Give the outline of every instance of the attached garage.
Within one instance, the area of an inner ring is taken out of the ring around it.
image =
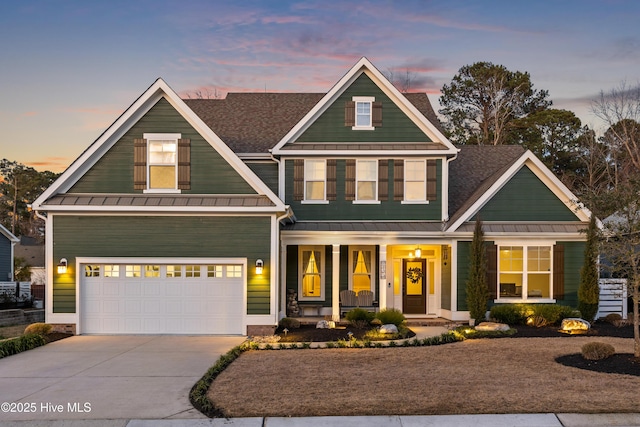
[[[236,259],[212,260],[187,262],[150,260],[141,261],[132,259],[83,263],[79,264],[80,293],[80,317],[79,334],[244,334],[244,316],[246,304],[246,260]]]

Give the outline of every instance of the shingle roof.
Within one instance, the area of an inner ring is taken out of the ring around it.
[[[185,103],[236,153],[266,153],[278,143],[318,102],[326,94],[320,93],[230,93],[223,99],[184,99]],[[441,126],[426,94],[422,93],[409,93],[404,95],[423,115],[441,131]]]
[[[513,163],[525,153],[525,149],[518,145],[484,146],[469,146],[465,145],[456,147],[461,150],[455,160],[450,163],[449,176],[449,213],[451,218],[450,222],[453,222],[485,193],[504,173]]]

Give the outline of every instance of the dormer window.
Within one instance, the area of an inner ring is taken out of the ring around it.
[[[345,126],[349,126],[354,130],[375,130],[376,127],[382,127],[382,102],[375,102],[375,97],[361,96],[354,96],[351,101],[346,102],[345,109]]]

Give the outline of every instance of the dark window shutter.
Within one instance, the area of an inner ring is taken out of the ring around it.
[[[427,200],[431,201],[436,200],[437,192],[437,181],[436,177],[437,167],[436,169],[437,162],[434,158],[429,160],[428,159],[426,164],[427,168],[426,174],[427,182],[426,180],[427,186]]]
[[[345,104],[345,126],[349,126],[350,127],[355,126],[355,102],[353,101],[346,101]]]
[[[356,159],[346,159],[345,182],[345,200],[355,200],[355,187],[356,165]]]
[[[382,102],[373,102],[372,105],[372,126],[375,127],[382,127]]]
[[[336,201],[336,163],[337,163],[336,159],[327,159],[327,192],[326,196],[328,201]]]
[[[564,283],[564,245],[555,245],[553,248],[553,297],[556,299],[564,299],[565,294]]]
[[[404,198],[404,160],[400,159],[396,159],[394,162],[394,201],[402,201]]]
[[[498,282],[498,253],[496,245],[491,244],[486,247],[486,254],[487,266],[486,275],[487,285],[489,289],[489,295],[490,299],[496,299],[498,294],[497,292]]]
[[[294,174],[293,178],[294,184],[293,194],[293,198],[295,201],[299,201],[303,200],[304,194],[304,159],[294,159]]]
[[[139,139],[134,139],[134,190],[145,190],[147,183],[147,141],[141,138]]]
[[[379,160],[378,167],[378,201],[384,201],[388,200],[388,193],[389,171],[389,161],[386,159],[382,160]]]
[[[191,188],[190,183],[191,167],[190,163],[191,159],[190,150],[190,139],[178,139],[178,189],[184,190],[188,190]]]

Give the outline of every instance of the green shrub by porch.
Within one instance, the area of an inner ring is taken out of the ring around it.
[[[393,308],[384,309],[374,315],[376,319],[380,320],[381,324],[393,324],[399,326],[406,321],[404,314],[400,310]]]
[[[354,308],[346,313],[345,317],[348,322],[352,325],[357,328],[364,328],[368,326],[375,317],[375,313],[366,310],[361,308]]]

